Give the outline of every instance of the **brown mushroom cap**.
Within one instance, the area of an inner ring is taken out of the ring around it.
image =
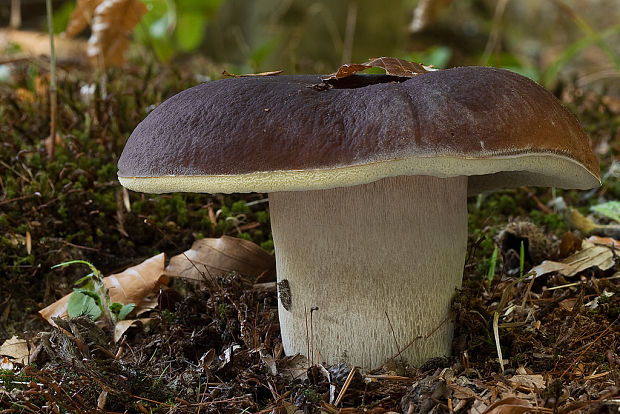
[[[318,88],[321,78],[317,75],[240,77],[205,83],[182,92],[165,101],[143,120],[131,135],[119,161],[119,181],[130,189],[146,192],[264,192],[321,189],[362,184],[397,175],[469,176],[470,194],[493,188],[530,185],[585,189],[600,185],[600,173],[597,161],[589,146],[588,139],[577,120],[553,95],[531,80],[506,70],[482,67],[462,67],[425,73],[399,82],[383,83],[394,78],[383,75],[354,75],[345,88]],[[365,86],[355,87],[356,79]]]

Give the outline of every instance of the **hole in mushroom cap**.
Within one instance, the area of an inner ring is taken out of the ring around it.
[[[404,77],[382,74],[355,74],[342,78],[325,80],[324,82],[334,88],[339,89],[350,89],[366,87],[372,85],[386,83],[397,82],[399,83],[411,79],[410,77]]]

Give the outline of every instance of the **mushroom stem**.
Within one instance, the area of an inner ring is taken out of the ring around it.
[[[397,176],[358,186],[305,192],[278,192],[270,194],[270,209],[278,278],[279,314],[284,350],[287,355],[307,354],[310,342],[314,347],[315,362],[335,363],[343,359],[353,365],[368,367],[380,366],[418,336],[431,336],[414,342],[402,355],[410,363],[419,365],[429,358],[450,354],[453,328],[449,310],[451,297],[461,285],[466,250],[467,228],[467,177],[440,178],[424,176]],[[313,314],[312,339],[305,333],[311,307],[319,307]]]

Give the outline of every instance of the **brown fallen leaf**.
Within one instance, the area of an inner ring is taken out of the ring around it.
[[[69,19],[67,27],[64,32],[66,36],[73,37],[77,35],[89,25],[93,19],[96,7],[104,1],[102,0],[77,0],[76,6]]]
[[[18,338],[17,336],[13,336],[5,341],[0,347],[0,354],[8,358],[21,364],[27,364],[30,353],[25,339]]]
[[[118,342],[122,337],[125,332],[131,327],[137,325],[142,325],[146,324],[152,320],[152,318],[140,318],[142,319],[126,320],[122,320],[117,322],[114,327],[114,342]]]
[[[538,277],[553,272],[558,272],[568,277],[573,276],[586,269],[595,266],[604,271],[610,268],[615,264],[614,260],[613,253],[609,247],[605,246],[597,245],[584,241],[582,245],[582,250],[558,262],[547,260],[543,261],[540,265],[536,266],[530,270],[529,274]]]
[[[159,286],[166,283],[166,278],[164,274],[165,254],[162,253],[148,259],[143,262],[120,273],[111,275],[104,278],[104,286],[108,288],[111,302],[118,302],[124,305],[134,303],[138,308],[141,303],[148,295],[157,290]],[[48,321],[51,325],[56,326],[52,318],[55,317],[68,318],[67,305],[71,293],[39,311],[42,317]]]
[[[334,73],[322,77],[323,80],[333,80],[348,77],[358,72],[371,68],[381,68],[385,70],[386,75],[401,77],[411,78],[427,72],[431,69],[420,64],[393,57],[381,57],[379,58],[374,58],[362,64],[344,64]]]
[[[508,397],[504,399],[496,402],[489,407],[483,414],[521,414],[529,411],[534,408],[528,401],[515,397]]]
[[[121,66],[124,61],[124,54],[129,45],[129,37],[134,28],[141,19],[147,10],[146,5],[139,0],[103,0],[95,9],[91,25],[92,33],[89,39],[87,53],[92,66],[98,67],[101,63],[104,67],[115,66]]]
[[[203,280],[233,271],[248,276],[257,277],[266,272],[274,272],[275,260],[273,256],[267,253],[254,243],[243,239],[223,235],[221,238],[208,238],[197,240],[193,243],[192,248],[179,255],[172,257],[166,269],[166,275],[173,277],[179,277],[196,280]]]
[[[517,374],[512,376],[509,380],[513,386],[521,386],[529,388],[536,388],[542,390],[546,388],[545,381],[542,375],[538,374]]]

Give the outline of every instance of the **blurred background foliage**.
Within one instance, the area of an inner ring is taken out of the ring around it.
[[[265,0],[257,1],[235,0],[143,0],[149,10],[134,31],[133,53],[148,59],[152,58],[164,63],[185,62],[191,57],[200,56],[231,71],[245,73],[281,69],[288,73],[330,73],[344,62],[362,62],[372,57],[394,56],[443,67],[480,64],[508,68],[526,75],[552,89],[563,79],[576,80],[582,84],[616,86],[620,68],[620,2],[616,0],[399,0],[387,2],[364,0]],[[45,6],[42,0],[22,0],[23,26],[35,29],[44,28]],[[54,24],[56,32],[64,30],[76,2],[56,0],[55,4]],[[10,1],[4,0],[0,9],[0,26],[8,25]]]

